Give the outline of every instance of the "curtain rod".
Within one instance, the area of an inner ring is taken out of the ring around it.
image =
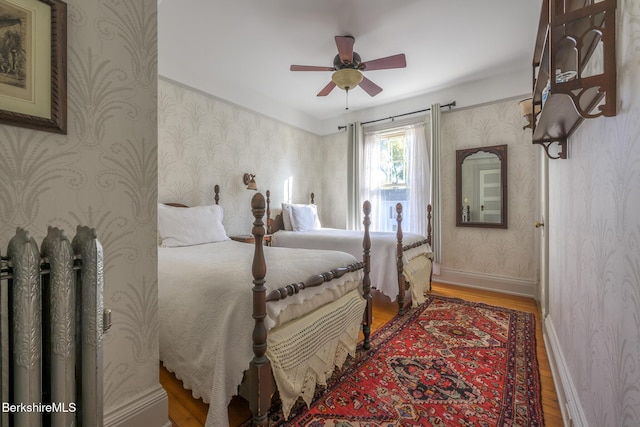
[[[364,125],[390,119],[392,121],[396,118],[414,114],[430,111],[432,108],[425,108],[427,109],[420,110],[388,117],[369,121],[360,123]],[[448,107],[450,111],[452,107],[456,106],[456,101],[451,102],[440,106],[441,108]],[[344,130],[348,127],[346,126],[338,126],[338,130]]]

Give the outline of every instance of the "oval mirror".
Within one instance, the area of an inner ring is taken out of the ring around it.
[[[507,228],[507,145],[492,146],[458,150],[456,152],[456,226],[470,227]]]

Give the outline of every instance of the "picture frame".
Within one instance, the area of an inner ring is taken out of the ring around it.
[[[15,126],[63,134],[67,134],[67,4],[61,0],[0,0],[0,123]]]

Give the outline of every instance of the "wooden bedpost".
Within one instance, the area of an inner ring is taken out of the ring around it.
[[[270,204],[270,190],[266,190],[266,202],[267,230],[267,234],[271,234],[272,232],[272,221],[270,215],[271,215]]]
[[[272,374],[270,362],[265,354],[267,346],[267,332],[264,322],[266,315],[266,287],[264,286],[266,273],[266,263],[263,248],[263,237],[265,233],[263,218],[265,213],[265,198],[260,192],[252,196],[251,205],[255,220],[253,224],[252,233],[255,238],[255,251],[252,265],[253,285],[253,316],[255,324],[252,336],[254,357],[251,362],[244,381],[241,386],[241,394],[249,401],[249,405],[253,415],[253,424],[260,426],[267,425],[268,419],[268,411],[271,405],[271,398],[276,389]]]
[[[314,198],[315,196],[313,192],[310,193],[311,204],[315,204]]]
[[[403,242],[402,219],[402,215],[403,207],[401,203],[396,203],[397,223],[397,245],[396,254],[397,260],[398,294],[399,315],[403,315],[405,311],[404,309],[405,291],[405,283],[403,273]]]
[[[214,191],[215,195],[214,197],[215,203],[217,206],[219,203],[219,193],[220,189],[219,185],[216,184],[214,187]]]
[[[370,218],[371,208],[371,204],[367,199],[363,205],[364,218],[363,223],[364,227],[363,248],[363,261],[364,265],[363,269],[364,273],[363,284],[363,292],[366,302],[366,306],[362,326],[364,338],[363,343],[363,348],[367,351],[370,347],[370,336],[372,320],[372,309],[373,302],[371,293],[370,270],[370,253],[371,243],[369,230],[371,222]]]

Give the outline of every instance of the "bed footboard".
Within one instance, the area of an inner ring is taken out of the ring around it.
[[[255,248],[252,266],[253,284],[253,316],[255,323],[252,336],[254,356],[240,388],[240,394],[248,400],[250,409],[253,415],[252,424],[260,426],[268,424],[268,412],[271,405],[271,399],[276,390],[276,386],[271,367],[271,362],[266,355],[267,343],[267,330],[264,322],[266,315],[266,303],[283,299],[295,294],[306,288],[319,286],[326,282],[342,276],[348,272],[363,269],[363,295],[366,301],[366,307],[363,316],[362,328],[364,336],[363,349],[370,349],[370,332],[372,320],[372,301],[369,276],[370,268],[370,240],[369,231],[371,207],[369,201],[365,202],[363,208],[365,216],[363,223],[365,227],[363,242],[363,261],[313,276],[303,282],[294,283],[271,292],[267,295],[265,286],[266,266],[263,245],[263,240],[265,233],[265,226],[263,219],[265,212],[265,199],[262,194],[258,193],[252,197],[251,205],[254,218],[252,233],[255,238]]]
[[[432,235],[432,227],[431,223],[432,215],[432,208],[431,204],[427,204],[427,238],[422,240],[417,241],[407,245],[403,245],[402,216],[403,207],[401,203],[396,203],[397,223],[397,231],[396,235],[397,241],[397,248],[396,252],[397,260],[398,290],[398,301],[399,309],[398,314],[403,315],[410,301],[405,301],[406,290],[410,289],[404,278],[403,272],[404,268],[403,261],[403,252],[426,244],[431,245]],[[433,267],[430,272],[429,283],[431,284],[432,281]]]

